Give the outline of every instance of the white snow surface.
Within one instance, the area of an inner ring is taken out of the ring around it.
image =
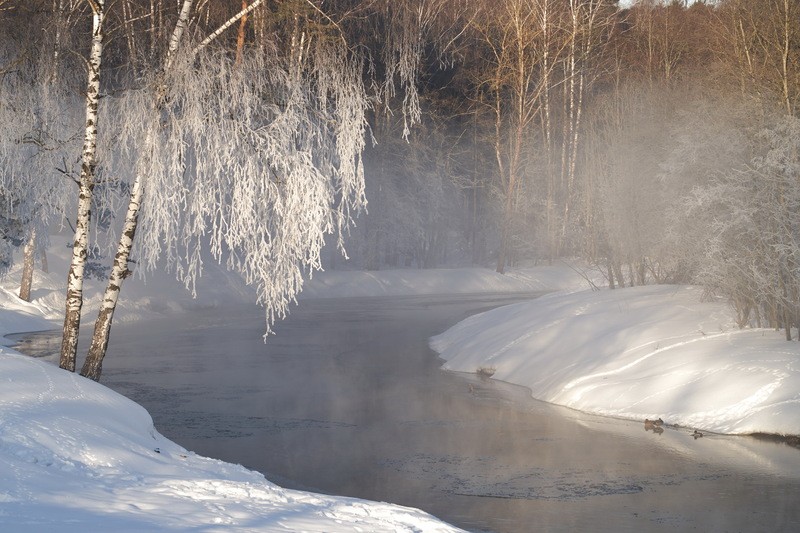
[[[786,341],[783,333],[762,329],[737,329],[729,305],[720,301],[703,301],[701,288],[688,286],[647,286],[634,288],[551,294],[533,301],[511,305],[473,316],[431,339],[431,345],[446,360],[445,369],[470,373],[482,368],[495,370],[493,378],[529,387],[534,398],[591,413],[629,419],[662,418],[666,423],[728,434],[768,433],[800,436],[800,343]]]

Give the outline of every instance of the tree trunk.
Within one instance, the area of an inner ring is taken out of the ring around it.
[[[542,61],[542,93],[541,115],[543,123],[543,140],[545,145],[546,167],[546,231],[548,242],[548,262],[552,266],[556,255],[555,202],[556,189],[554,171],[554,150],[552,138],[551,100],[550,96],[551,88],[550,76],[551,72],[550,57],[550,40],[552,24],[549,17],[549,2],[544,2],[541,7]]]
[[[55,32],[52,59],[52,64],[50,74],[50,82],[54,84],[57,83],[58,73],[58,67],[60,52],[62,37],[64,26],[64,22],[65,0],[58,0],[56,4],[54,1],[54,6],[56,18],[55,23]]]
[[[616,288],[615,285],[614,273],[613,270],[612,263],[609,259],[607,268],[609,284],[609,289],[613,290]]]
[[[140,175],[137,175],[132,186],[130,199],[123,230],[121,234],[117,252],[98,316],[96,321],[91,343],[87,357],[81,370],[81,375],[97,381],[101,374],[103,361],[107,349],[112,321],[122,284],[124,280],[130,273],[127,267],[138,221],[138,215],[143,194],[143,188]],[[184,0],[179,17],[169,42],[168,49],[164,70],[169,69],[175,53],[180,45],[182,35],[186,27],[193,4],[193,0]],[[156,101],[155,112],[159,109],[161,103]],[[148,142],[152,142],[153,137],[148,136]]]
[[[231,26],[241,19],[241,18],[246,16],[263,3],[263,0],[254,0],[248,7],[244,1],[243,4],[243,9],[228,20],[216,30],[210,34],[200,43],[196,46],[193,52],[196,53],[207,45]]]
[[[34,259],[36,244],[35,231],[30,237],[27,243],[25,244],[23,252],[24,255],[22,276],[19,294],[19,298],[27,302],[30,302],[34,267]]]
[[[245,14],[240,20],[239,29],[238,29],[236,50],[235,63],[237,66],[240,65],[242,59],[245,40],[246,34],[246,23],[248,18]],[[242,10],[247,9],[248,5],[246,0],[242,0]]]
[[[615,276],[617,280],[618,285],[621,289],[625,287],[625,282],[622,269],[621,263],[618,261],[613,261],[612,263],[614,270]]]
[[[43,246],[39,251],[40,257],[40,263],[41,271],[46,274],[49,273],[49,269],[46,250]]]
[[[508,258],[510,250],[511,227],[513,215],[513,191],[515,187],[513,176],[509,178],[509,189],[507,195],[503,217],[503,223],[501,237],[500,248],[498,254],[496,269],[496,273],[504,274],[505,268]]]
[[[182,36],[189,21],[189,17],[192,9],[194,0],[184,0],[180,11],[178,20],[171,36],[168,46],[168,50],[164,68],[165,71],[169,69],[172,61],[181,41]]]
[[[102,364],[108,345],[110,330],[122,283],[132,272],[127,268],[136,230],[143,192],[140,175],[136,177],[132,187],[131,196],[123,230],[114,262],[98,316],[88,354],[81,371],[81,375],[96,381],[101,377]]]
[[[100,84],[101,62],[104,42],[103,25],[105,16],[104,7],[105,0],[95,0],[91,3],[93,11],[93,33],[91,51],[88,64],[89,68],[86,97],[86,119],[79,190],[78,210],[72,256],[67,283],[66,306],[59,366],[74,373],[76,362],[76,356],[81,314],[84,271],[87,255],[92,196],[95,183],[97,124]]]

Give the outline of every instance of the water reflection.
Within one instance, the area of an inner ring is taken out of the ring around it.
[[[205,309],[179,319],[120,325],[112,338],[103,381],[151,410],[158,430],[190,449],[266,472],[269,478],[287,486],[393,502],[422,508],[467,529],[504,532],[553,531],[672,531],[678,529],[749,531],[800,530],[800,452],[783,444],[711,435],[694,440],[686,429],[667,428],[660,436],[644,430],[642,423],[596,417],[530,400],[527,390],[473,375],[458,375],[439,371],[436,357],[427,347],[427,338],[468,315],[510,301],[498,296],[439,298],[364,299],[304,302],[265,345],[261,341],[261,314],[248,308]]]

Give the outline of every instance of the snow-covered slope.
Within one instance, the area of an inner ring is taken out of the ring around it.
[[[34,303],[30,303],[19,300],[16,295],[4,287],[0,287],[0,345],[7,345],[11,343],[2,336],[17,332],[49,330],[55,327],[54,322],[44,317],[50,310]]]
[[[255,309],[255,291],[247,286],[238,275],[229,271],[223,266],[213,261],[204,263],[204,272],[197,282],[197,298],[171,274],[159,271],[150,272],[143,278],[135,274],[124,283],[114,319],[115,323],[139,320],[157,314],[178,313],[186,309],[214,307],[230,301],[252,303]],[[30,305],[43,316],[56,321],[46,329],[62,327],[59,322],[63,320],[66,280],[72,251],[63,244],[68,239],[62,235],[52,235],[47,255],[49,266],[49,274],[36,268]],[[99,308],[106,282],[87,278],[84,283],[83,317],[94,319]],[[18,294],[22,263],[20,256],[10,271],[0,279],[0,286],[13,294]],[[11,329],[6,332],[19,332],[20,330]]]
[[[694,287],[652,286],[618,290],[584,291],[568,294],[552,294],[534,301],[512,305],[471,317],[431,340],[432,347],[447,361],[444,368],[471,373],[482,367],[495,369],[494,378],[528,386],[535,398],[592,413],[634,419],[661,417],[668,423],[726,433],[754,432],[800,435],[800,343],[783,341],[783,335],[770,330],[737,329],[726,303],[701,301],[701,289]]]

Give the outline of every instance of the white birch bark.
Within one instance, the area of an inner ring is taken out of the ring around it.
[[[105,0],[92,0],[93,16],[93,32],[91,49],[88,65],[88,78],[86,96],[86,117],[79,190],[78,210],[72,256],[67,283],[66,307],[59,367],[74,372],[75,368],[78,337],[83,299],[83,285],[84,271],[87,255],[92,194],[95,184],[96,150],[97,146],[97,124],[100,86],[101,62],[104,43],[103,25],[105,17]]]
[[[125,221],[107,286],[105,290],[86,360],[80,372],[82,376],[98,381],[102,371],[102,363],[106,353],[114,314],[123,282],[130,274],[128,264],[138,223],[138,217],[144,193],[142,174],[138,172],[133,184]],[[184,0],[179,17],[170,39],[163,72],[170,68],[184,32],[193,6],[193,0]],[[149,151],[149,146],[155,137],[151,132],[147,137],[145,149]],[[153,112],[158,113],[162,102],[156,101]]]
[[[108,344],[110,331],[114,313],[123,281],[130,275],[128,264],[138,221],[138,215],[143,195],[142,179],[138,174],[131,188],[131,196],[122,232],[107,286],[96,322],[92,339],[88,354],[80,373],[83,376],[97,381],[101,373],[103,360]]]
[[[193,5],[193,0],[184,0],[179,17],[169,43],[167,57],[165,63],[164,70],[168,70],[179,46],[184,32],[188,22]]]
[[[195,47],[193,53],[197,53],[243,17],[247,16],[251,12],[264,2],[261,0],[255,0],[253,3],[243,9],[227,21],[216,30],[209,35]]]
[[[136,233],[141,251],[137,268],[152,269],[156,262],[166,262],[190,288],[201,267],[199,238],[209,236],[211,254],[220,261],[223,249],[232,251],[226,265],[242,273],[247,282],[254,283],[267,310],[268,328],[277,316],[284,316],[303,282],[303,271],[320,268],[320,252],[326,233],[344,232],[354,213],[365,205],[362,161],[368,100],[363,85],[363,62],[349,60],[349,50],[337,40],[325,47],[305,48],[312,57],[307,61],[284,60],[275,54],[254,54],[234,68],[212,55],[199,54],[192,62],[178,61],[178,51],[183,43],[175,26],[164,64],[147,91],[133,92],[119,102],[141,126],[123,131],[129,145],[137,147],[132,159],[136,177],[125,223],[86,363],[80,373],[95,380],[99,378],[116,306]],[[256,0],[210,35],[205,44],[264,2]],[[281,106],[271,105],[263,99],[265,89],[281,96]],[[188,170],[185,153],[192,154]]]

